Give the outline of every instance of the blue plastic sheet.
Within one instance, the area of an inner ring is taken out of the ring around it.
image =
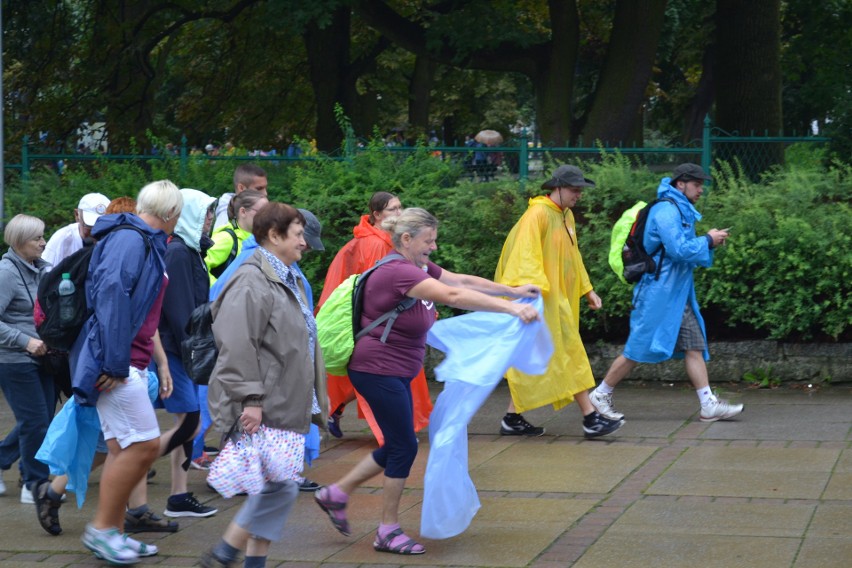
[[[430,452],[426,468],[420,534],[426,538],[443,539],[458,535],[467,528],[480,507],[480,502],[468,471],[467,425],[511,366],[529,374],[540,374],[545,372],[554,348],[544,320],[525,325],[516,317],[505,314],[475,312],[439,321],[430,330],[427,340],[429,345],[446,353],[446,358],[435,370],[437,379],[445,383],[444,391],[439,395],[431,415],[429,428]],[[541,314],[544,304],[540,297],[534,300],[517,300],[521,302],[532,303]]]
[[[67,491],[75,492],[78,508],[83,506],[88,483],[88,479],[100,432],[100,424],[96,408],[92,406],[80,406],[72,395],[53,419],[43,442],[35,457],[49,466],[52,475],[68,475]]]

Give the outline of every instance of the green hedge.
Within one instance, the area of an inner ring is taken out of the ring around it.
[[[852,256],[849,203],[852,196],[852,166],[841,164],[822,165],[819,160],[803,159],[767,174],[756,184],[732,165],[722,164],[714,170],[714,183],[697,207],[705,214],[698,232],[714,227],[733,227],[727,246],[717,251],[715,267],[696,271],[697,292],[713,338],[765,337],[788,340],[850,339]],[[323,223],[324,253],[308,253],[301,264],[319,297],[326,268],[338,248],[347,241],[372,192],[383,190],[399,193],[405,206],[425,207],[441,220],[436,261],[451,270],[491,278],[506,234],[527,206],[527,197],[540,192],[535,182],[523,189],[512,179],[483,183],[462,182],[458,163],[440,161],[424,147],[408,155],[392,152],[376,142],[349,160],[318,159],[312,162],[264,164],[270,175],[270,196],[312,210]],[[575,212],[583,258],[605,309],[594,313],[585,308],[581,320],[586,340],[625,338],[632,290],[618,281],[607,265],[610,229],[619,214],[638,200],[653,200],[661,176],[617,153],[579,164],[598,187],[586,190]],[[71,211],[82,194],[97,190],[111,197],[135,194],[147,180],[169,178],[182,187],[193,187],[217,196],[230,189],[234,163],[198,159],[183,173],[175,160],[149,163],[102,163],[68,170],[61,178],[46,172],[34,174],[26,190],[19,180],[8,185],[6,201],[7,217],[23,211],[42,217],[53,231],[71,220]]]

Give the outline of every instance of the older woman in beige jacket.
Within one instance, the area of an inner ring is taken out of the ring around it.
[[[263,425],[300,436],[306,434],[312,421],[324,427],[328,414],[324,366],[316,338],[316,324],[305,300],[305,292],[300,279],[290,266],[300,259],[305,248],[304,233],[305,220],[298,210],[282,203],[269,203],[256,214],[252,231],[259,246],[253,255],[235,272],[212,307],[213,325],[219,356],[209,384],[208,400],[215,429],[226,433],[236,422],[248,433],[254,433]],[[267,482],[261,494],[249,496],[217,545],[202,556],[202,566],[231,566],[241,550],[245,550],[247,565],[264,565],[270,542],[279,540],[287,517],[298,494],[298,483],[294,480]],[[301,470],[303,460],[295,452],[292,457],[294,470]]]

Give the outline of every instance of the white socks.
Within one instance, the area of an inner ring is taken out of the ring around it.
[[[711,388],[708,386],[696,390],[696,393],[699,399],[701,406],[704,406],[712,402],[715,402],[717,399],[713,393]]]
[[[610,386],[606,383],[603,381],[597,386],[596,390],[602,394],[611,394],[614,392],[614,388]]]

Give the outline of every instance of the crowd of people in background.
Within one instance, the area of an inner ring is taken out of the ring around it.
[[[276,440],[276,477],[246,499],[218,542],[201,557],[202,566],[233,566],[242,551],[246,567],[264,567],[271,543],[279,540],[299,491],[309,491],[340,534],[351,535],[347,512],[354,489],[375,475],[383,475],[382,511],[373,546],[376,551],[408,555],[425,553],[425,547],[401,529],[398,505],[418,449],[416,432],[427,426],[432,406],[423,368],[426,335],[436,318],[436,305],[510,314],[526,323],[544,318],[556,348],[546,373],[532,377],[509,369],[511,401],[497,432],[507,436],[541,436],[545,430],[526,421],[521,412],[550,404],[556,409],[577,401],[586,439],[610,435],[624,426],[624,415],[612,408],[612,389],[637,365],[684,356],[688,376],[696,388],[703,422],[730,419],[743,409],[718,398],[709,389],[706,372],[707,342],[692,279],[694,269],[712,265],[714,248],[726,244],[726,229],[695,235],[700,214],[693,208],[708,177],[696,164],[683,164],[660,183],[659,195],[668,200],[650,215],[645,235],[647,250],[666,250],[659,274],[646,274],[636,289],[628,344],[597,388],[579,333],[580,298],[595,310],[603,306],[583,265],[572,208],[595,184],[574,166],[559,166],[507,237],[493,281],[442,269],[429,258],[437,248],[438,220],[422,208],[405,208],[397,194],[375,192],[347,244],[333,257],[316,307],[310,283],[297,264],[308,251],[323,251],[321,222],[311,211],[268,200],[268,177],[261,167],[247,163],[235,168],[232,191],[217,196],[162,180],[147,184],[135,198],[85,194],[73,212],[73,223],[55,230],[47,242],[42,220],[20,212],[6,224],[4,239],[9,248],[0,261],[0,387],[15,417],[15,426],[0,443],[0,471],[19,463],[22,503],[34,503],[39,525],[52,536],[62,533],[59,514],[69,486],[66,471],[54,476],[37,454],[50,431],[58,400],[54,380],[43,361],[49,349],[36,330],[34,312],[40,279],[55,265],[86,246],[93,247],[84,289],[91,312],[68,355],[74,396],[64,404],[96,409],[101,433],[86,462],[91,470],[103,464],[96,508],[80,539],[95,556],[114,564],[132,564],[159,551],[131,534],[178,531],[177,517],[209,517],[219,512],[188,489],[188,470],[206,470],[234,428],[252,434],[261,430]],[[326,375],[314,314],[341,282],[381,262],[365,283],[362,328],[399,305],[397,317],[356,341],[346,376]],[[341,438],[345,405],[354,400],[376,439],[378,448],[324,488],[302,475],[304,464],[319,456],[320,427]],[[209,302],[218,355],[208,386],[195,384],[180,353],[192,313]],[[148,502],[146,484],[154,460],[169,454],[171,490],[160,517]],[[544,311],[505,299],[543,297]],[[161,433],[156,408],[172,415],[173,427]],[[8,492],[0,476],[0,495]]]

